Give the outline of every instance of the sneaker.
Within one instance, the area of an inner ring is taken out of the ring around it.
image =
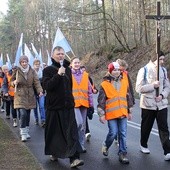
[[[84,161],[79,159],[75,159],[70,165],[71,168],[76,168],[76,167],[84,165]]]
[[[15,119],[13,119],[13,127],[17,127],[17,120]]]
[[[169,153],[165,155],[164,160],[166,161],[170,161],[170,153]]]
[[[10,119],[10,116],[8,115],[6,115],[6,119]]]
[[[36,120],[35,123],[35,125],[39,125],[38,120]]]
[[[123,164],[129,164],[129,161],[127,157],[127,154],[124,153],[120,153],[119,156],[119,161]]]
[[[1,112],[5,112],[5,109],[1,109]]]
[[[50,155],[50,160],[53,161],[58,161],[58,158],[56,156],[52,155]]]
[[[104,156],[108,156],[108,149],[105,143],[106,142],[103,142],[102,147],[102,152]]]
[[[140,151],[145,154],[150,154],[150,150],[149,149],[142,146],[140,146]]]
[[[86,133],[85,135],[87,143],[88,141],[89,143],[91,136],[91,134],[90,133]]]
[[[118,146],[119,146],[119,144],[118,139],[115,139],[114,142],[115,145]]]

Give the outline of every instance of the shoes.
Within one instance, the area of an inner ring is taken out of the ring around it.
[[[1,112],[5,112],[5,109],[1,108]]]
[[[13,127],[17,127],[17,119],[13,119]]]
[[[91,134],[90,133],[86,133],[85,135],[87,143],[88,141],[89,143],[91,136]]]
[[[164,160],[166,161],[170,161],[170,153],[169,153],[165,155]]]
[[[8,115],[6,115],[6,119],[10,119],[10,116]]]
[[[102,152],[104,156],[108,156],[108,149],[105,143],[106,142],[103,142],[102,147]]]
[[[36,120],[35,123],[35,125],[39,125],[38,120]]]
[[[75,159],[70,165],[71,168],[76,168],[76,167],[84,165],[84,161],[79,159]]]
[[[149,149],[142,146],[140,146],[140,151],[145,154],[150,154],[150,150]]]
[[[45,128],[45,121],[42,121],[41,123],[41,127]]]
[[[50,155],[50,160],[53,161],[58,161],[58,158],[56,156],[52,155]]]
[[[120,153],[119,156],[119,161],[123,164],[129,164],[129,161],[127,157],[127,154],[124,153]]]
[[[115,145],[118,146],[119,146],[119,143],[117,139],[115,139],[114,142]]]

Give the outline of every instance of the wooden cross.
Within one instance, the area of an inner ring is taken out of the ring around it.
[[[161,20],[168,19],[170,19],[170,16],[166,15],[161,15],[160,8],[160,1],[158,1],[157,4],[157,15],[146,15],[146,19],[155,19],[156,21],[156,38],[157,36],[156,40],[157,38],[156,42],[156,46],[157,62],[157,81],[159,81],[159,65],[160,49],[160,45],[161,29]],[[156,91],[156,96],[159,96],[159,88],[157,88]]]

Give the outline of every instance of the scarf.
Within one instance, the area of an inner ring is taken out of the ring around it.
[[[20,62],[18,66],[24,74],[25,79],[27,80],[27,76],[30,66],[28,64],[27,68],[23,68],[20,64]]]

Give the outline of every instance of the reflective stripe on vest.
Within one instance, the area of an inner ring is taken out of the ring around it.
[[[127,94],[128,84],[128,80],[125,76],[126,76],[124,73],[123,77],[125,78],[121,79],[120,82],[120,89],[117,91],[113,85],[109,82],[107,81],[103,81],[101,85],[103,88],[105,92],[107,98],[106,101],[105,112],[106,112],[105,116],[106,120],[109,120],[125,116],[126,117],[128,113],[127,100],[126,96]]]
[[[10,96],[14,96],[14,91],[16,90],[11,86],[9,85],[10,83],[11,76],[8,74],[7,74],[8,88],[8,92]]]
[[[75,75],[72,75],[73,83],[73,90],[72,90],[74,98],[75,103],[75,107],[78,107],[83,106],[88,108],[89,107],[88,94],[88,73],[84,72],[83,71],[82,78],[80,84],[78,84],[74,76]]]

